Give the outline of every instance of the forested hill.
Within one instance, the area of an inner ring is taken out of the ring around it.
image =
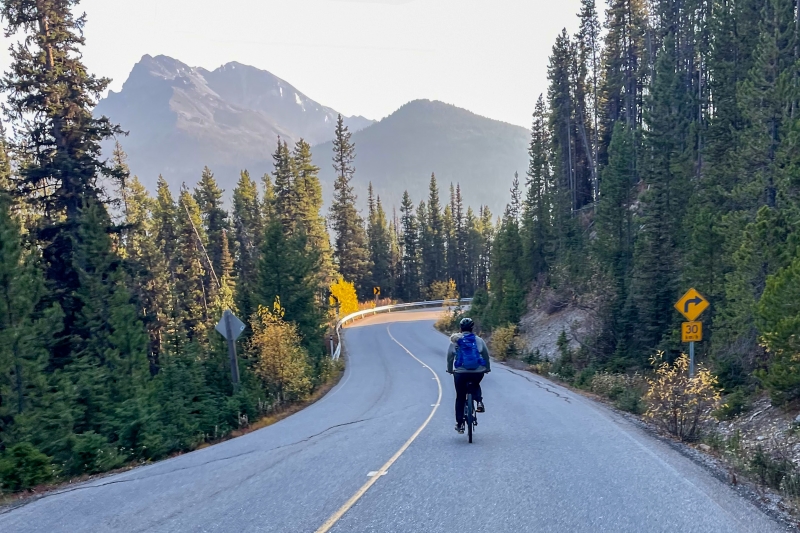
[[[361,199],[366,199],[366,186],[370,181],[387,206],[399,207],[403,191],[425,191],[431,174],[435,173],[439,184],[461,183],[465,204],[475,206],[486,205],[495,213],[501,213],[510,196],[508,189],[515,172],[524,175],[528,166],[527,150],[531,133],[524,128],[483,117],[457,107],[437,101],[417,100],[404,105],[391,115],[353,135],[357,155],[355,188]],[[333,145],[329,142],[315,147],[314,156],[324,187],[333,183],[335,173],[328,160]]]
[[[672,305],[692,286],[712,303],[703,317],[705,335],[697,356],[719,379],[719,391],[739,394],[731,413],[744,408],[753,396],[766,389],[776,405],[800,398],[800,114],[800,13],[797,0],[738,0],[734,2],[610,0],[603,18],[593,0],[583,0],[578,34],[563,31],[553,45],[548,71],[549,89],[535,110],[528,187],[509,208],[494,239],[489,302],[482,310],[485,326],[516,325],[529,300],[549,311],[570,304],[591,312],[591,330],[575,353],[566,352],[555,373],[586,387],[596,371],[648,370],[651,356],[662,351],[671,362],[687,348],[680,336],[681,318]]]
[[[122,139],[132,170],[151,191],[155,191],[157,176],[162,173],[171,185],[178,186],[183,182],[196,183],[205,165],[214,169],[224,189],[232,190],[242,168],[249,168],[254,174],[266,172],[270,167],[278,136],[292,143],[302,138],[312,144],[332,140],[337,112],[309,98],[290,84],[266,71],[234,62],[228,63],[212,71],[191,67],[171,57],[146,55],[134,66],[120,93],[110,92],[94,110],[96,116],[108,116],[130,134]],[[355,116],[344,119],[356,131],[371,124],[371,120]],[[112,143],[104,143],[104,150],[111,155]]]

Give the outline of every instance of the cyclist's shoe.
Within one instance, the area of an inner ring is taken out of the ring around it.
[[[483,402],[481,401],[480,400],[477,404],[476,412],[480,413],[484,413],[485,412],[485,408]]]
[[[465,424],[463,421],[462,423],[456,424],[455,429],[458,433],[463,434],[465,430]]]

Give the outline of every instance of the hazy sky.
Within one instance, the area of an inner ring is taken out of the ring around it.
[[[438,99],[495,119],[529,127],[535,100],[546,88],[547,59],[555,38],[563,27],[575,33],[580,0],[125,0],[83,0],[79,6],[87,15],[85,62],[93,73],[113,78],[112,90],[119,90],[131,69],[143,54],[172,56],[188,64],[213,69],[232,60],[266,69],[292,84],[308,96],[347,115],[360,114],[376,120],[382,118],[410,100],[421,98]],[[5,71],[9,61],[8,53],[0,54],[0,67]],[[3,39],[3,49],[7,49],[10,39]]]

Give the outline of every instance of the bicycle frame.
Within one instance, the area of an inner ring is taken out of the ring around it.
[[[472,393],[467,393],[464,411],[465,417],[465,422],[467,426],[469,443],[473,443],[473,432],[474,428],[477,424],[477,418],[474,399]]]

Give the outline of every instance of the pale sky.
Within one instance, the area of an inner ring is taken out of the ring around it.
[[[574,35],[581,0],[128,0],[83,0],[78,8],[87,13],[85,62],[92,73],[113,78],[111,89],[119,90],[134,64],[145,54],[171,56],[190,65],[212,69],[233,60],[272,72],[317,101],[347,115],[362,115],[372,119],[383,118],[411,99],[424,98],[440,100],[498,120],[529,127],[536,98],[547,89],[546,64],[555,38],[564,26]],[[7,52],[1,52],[0,67],[5,72],[10,61]],[[2,51],[7,49],[11,39],[2,39]],[[606,3],[598,1],[600,11]]]

